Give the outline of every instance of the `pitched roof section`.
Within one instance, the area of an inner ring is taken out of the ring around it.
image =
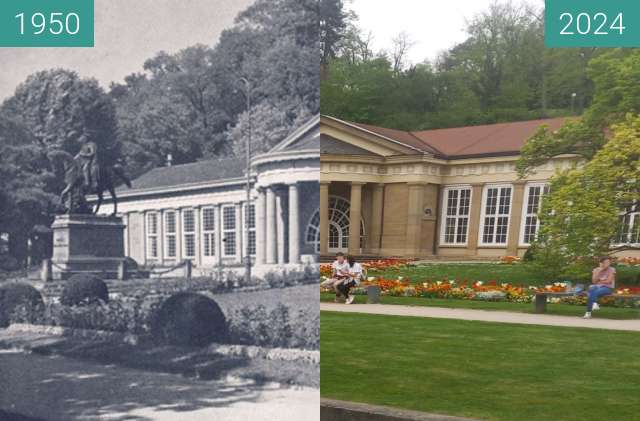
[[[339,140],[325,134],[321,134],[320,141],[320,153],[323,154],[350,155],[354,155],[379,156],[369,151],[359,147]]]
[[[319,124],[320,118],[318,114],[310,119],[304,124],[293,131],[283,140],[271,149],[268,153],[273,153],[283,151],[319,150],[320,146],[319,141]]]
[[[551,130],[558,130],[568,118],[554,118],[527,121],[442,129],[409,132],[350,122],[349,124],[390,139],[435,155],[445,158],[457,159],[471,157],[508,155],[517,154],[527,141],[541,125],[548,125]]]
[[[147,172],[132,182],[132,189],[123,188],[128,192],[132,192],[138,190],[146,190],[160,188],[167,188],[190,184],[194,184],[219,181],[225,179],[241,177],[244,173],[245,163],[244,159],[232,158],[226,159],[208,160],[168,167],[157,167]]]

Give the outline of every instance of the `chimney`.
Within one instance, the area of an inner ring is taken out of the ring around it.
[[[173,158],[171,153],[168,153],[167,156],[166,161],[166,165],[167,167],[171,167],[172,166],[172,162]]]

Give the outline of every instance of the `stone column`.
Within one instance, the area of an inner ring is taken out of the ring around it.
[[[289,263],[300,263],[300,242],[299,205],[298,184],[294,183],[289,185],[289,202],[288,206],[289,232]]]
[[[130,240],[129,219],[129,213],[127,213],[123,215],[123,223],[125,224],[124,237],[124,252],[125,256],[130,257],[131,257],[130,250]]]
[[[265,241],[266,235],[265,217],[266,205],[266,196],[263,188],[259,188],[257,199],[255,204],[256,220],[256,264],[259,265],[266,263]]]
[[[420,254],[422,233],[422,222],[424,202],[424,191],[427,183],[421,182],[414,182],[410,183],[407,183],[408,189],[408,208],[406,232],[406,248],[405,254],[411,256],[416,256]]]
[[[243,245],[243,219],[243,203],[235,203],[235,221],[236,229],[235,233],[236,245],[236,252],[235,263],[242,263],[245,252]]]
[[[266,254],[266,264],[275,264],[277,260],[276,247],[276,198],[272,187],[268,187],[266,193],[266,248],[265,246]]]
[[[520,228],[522,220],[522,214],[525,186],[525,181],[518,181],[513,183],[513,190],[510,213],[509,229],[507,247],[507,255],[512,256],[518,256],[518,249],[520,232]]]
[[[285,211],[287,190],[278,189],[276,192],[276,224],[277,246],[277,260],[278,264],[282,264],[286,263],[286,220]]]
[[[222,266],[223,245],[222,238],[222,218],[221,205],[217,204],[214,209],[215,219],[215,249],[217,265]]]
[[[477,255],[478,243],[480,232],[479,234],[483,191],[484,184],[473,184],[472,186],[470,211],[469,220],[467,240],[467,251],[468,255],[473,256]],[[446,217],[446,209],[442,216],[443,222]],[[447,198],[445,196],[442,200],[446,202]]]
[[[381,246],[382,228],[383,223],[382,219],[384,202],[384,184],[373,184],[372,207],[372,220],[370,224],[369,239],[370,248],[371,253],[377,254],[380,253]]]
[[[328,225],[329,197],[329,182],[324,182],[320,181],[320,206],[319,210],[320,220],[319,226],[320,234],[320,255],[328,255],[328,234],[329,230]]]
[[[358,255],[360,252],[360,237],[361,215],[361,208],[362,186],[366,183],[356,182],[351,182],[350,207],[349,219],[350,217],[349,235],[348,252],[352,255]]]

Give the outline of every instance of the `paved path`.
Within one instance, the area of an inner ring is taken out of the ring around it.
[[[319,308],[323,311],[331,311],[374,314],[421,317],[455,319],[505,323],[588,328],[633,331],[640,331],[640,320],[616,320],[595,318],[588,320],[576,317],[496,311],[413,306],[374,304],[358,304],[350,305],[330,303],[321,303]]]
[[[86,362],[59,356],[46,356],[9,350],[0,350],[0,420],[51,421],[89,420],[132,421],[182,421],[197,420],[224,421],[319,420],[319,390],[309,388],[282,388],[275,385],[258,385],[250,381],[230,378],[213,381],[200,381],[175,375]]]

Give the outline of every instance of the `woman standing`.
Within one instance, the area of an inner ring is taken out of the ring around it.
[[[609,257],[605,256],[600,259],[599,267],[595,268],[592,273],[592,284],[588,290],[588,295],[587,310],[584,316],[585,319],[590,319],[591,317],[592,310],[598,310],[599,306],[597,302],[598,298],[612,294],[615,284],[615,279],[616,269],[610,266],[611,261]]]

